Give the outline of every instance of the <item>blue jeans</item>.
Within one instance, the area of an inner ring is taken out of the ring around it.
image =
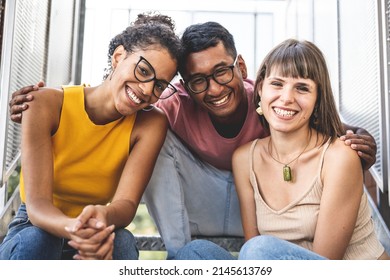
[[[194,240],[187,244],[178,251],[175,257],[175,260],[235,260],[236,258],[230,253],[226,250],[212,242],[211,241],[198,239],[199,240]]]
[[[236,192],[232,172],[218,169],[198,159],[172,132],[168,131],[167,137],[158,157],[152,176],[143,197],[149,212],[154,221],[163,240],[168,254],[168,259],[174,258],[178,250],[191,241],[191,236],[243,236],[238,198]]]
[[[55,236],[33,225],[30,221],[28,217],[25,204],[21,204],[16,215],[9,225],[8,231],[0,247],[0,260],[50,260],[71,259],[76,254],[76,250],[67,245],[67,240]],[[138,259],[138,251],[134,236],[127,230],[122,228],[115,230],[115,234],[113,258],[119,260]]]
[[[272,236],[266,235],[259,235],[248,240],[242,247],[239,254],[239,260],[324,260],[327,259],[311,251],[293,243]]]

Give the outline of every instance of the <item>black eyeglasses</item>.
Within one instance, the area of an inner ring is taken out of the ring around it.
[[[215,70],[212,74],[208,75],[205,75],[201,74],[191,77],[191,78],[186,84],[189,89],[194,93],[197,94],[201,93],[205,91],[209,88],[210,82],[209,83],[209,78],[211,78],[216,82],[221,85],[224,85],[232,81],[234,77],[234,73],[233,68],[234,68],[238,58],[238,56],[237,56],[234,61],[232,65],[226,66],[221,67]]]
[[[165,99],[173,95],[178,90],[174,86],[166,81],[157,79],[154,68],[152,66],[144,57],[140,56],[140,58],[136,65],[134,69],[134,75],[137,80],[142,83],[146,83],[154,80],[153,90],[153,94],[156,98],[161,99]],[[163,98],[162,95],[163,91],[164,93]]]

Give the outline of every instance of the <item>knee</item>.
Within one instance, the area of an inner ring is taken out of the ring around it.
[[[210,251],[214,244],[206,240],[194,240],[188,243],[178,251],[175,257],[175,259],[182,260],[203,260],[207,259],[206,252],[206,251]]]
[[[127,229],[121,228],[122,229],[117,229],[115,232],[114,247],[113,258],[116,260],[134,260],[138,259],[139,253],[134,235],[129,231]]]
[[[239,255],[239,259],[258,260],[265,259],[269,259],[268,253],[275,250],[275,248],[278,248],[279,239],[275,237],[267,235],[260,235],[250,239],[246,242],[245,242],[240,251]]]
[[[8,241],[12,248],[10,251],[9,259],[41,260],[57,260],[61,259],[61,255],[63,242],[63,239],[55,236],[37,227],[30,227],[21,231],[10,240]]]
[[[210,241],[206,240],[202,240],[194,240],[188,243],[182,248],[178,252],[175,257],[175,259],[180,260],[226,260],[235,259],[230,253],[221,247],[214,243]]]

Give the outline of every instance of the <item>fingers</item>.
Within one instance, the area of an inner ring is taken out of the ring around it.
[[[10,117],[12,121],[17,123],[21,123],[22,118],[22,114],[20,113],[18,114],[12,114]]]
[[[360,145],[364,145],[372,147],[376,147],[376,145],[375,141],[372,137],[368,135],[358,134],[351,134],[347,133],[347,134],[340,137],[340,140],[345,141],[345,144],[349,145],[353,144]]]
[[[39,83],[35,85],[26,86],[12,93],[11,98],[12,96],[12,100],[13,99],[18,96],[20,96],[27,95],[29,92],[38,90],[39,88],[40,83]]]
[[[376,155],[377,147],[374,139],[370,135],[355,134],[345,133],[347,134],[339,138],[344,141],[345,144],[350,146],[353,150],[357,151],[360,158],[362,162],[362,166],[364,170],[368,170],[376,161]]]
[[[44,87],[45,85],[44,81],[40,80],[42,81],[39,81],[36,85],[35,83],[34,87],[39,87],[37,88],[41,87]]]
[[[21,123],[22,117],[22,112],[28,108],[28,106],[27,102],[29,102],[33,100],[33,96],[30,94],[25,94],[33,90],[31,87],[26,87],[20,90],[13,93],[12,95],[12,99],[9,101],[10,115],[11,120],[18,123]]]
[[[99,213],[96,207],[92,206],[93,205],[87,205],[83,210],[80,215],[76,218],[77,222],[74,224],[73,228],[69,229],[70,231],[75,232],[84,227],[87,226],[98,229],[101,229],[105,227],[105,223],[99,219],[99,220],[95,217],[100,214]]]
[[[95,229],[101,229],[105,227],[105,223],[104,223],[101,221],[95,218],[90,218],[87,222],[87,226]]]
[[[20,119],[21,121],[22,116],[22,112],[26,110],[28,108],[28,104],[27,103],[23,103],[19,105],[14,105],[10,106],[10,115],[12,120],[16,119]]]
[[[115,234],[114,232],[110,234],[110,235],[105,241],[105,242],[101,244],[97,250],[93,252],[79,250],[77,254],[74,257],[74,259],[81,260],[97,260],[95,259],[104,260],[112,260],[113,256],[114,244]]]
[[[355,133],[351,130],[348,130],[344,133],[346,134],[340,137],[341,138],[347,136],[355,135],[353,134]],[[340,139],[344,141],[346,139]]]
[[[377,150],[376,144],[377,143],[373,142],[371,137],[361,135],[358,137],[352,137],[344,136],[346,137],[344,141],[346,145],[350,145],[352,149],[363,152],[364,153],[372,154],[376,154],[376,148]]]
[[[90,238],[99,231],[95,229],[87,227],[88,228],[83,228],[79,230],[76,232],[72,232],[70,231],[66,228],[67,231],[71,233],[71,239],[75,241],[76,242],[83,242],[83,240],[86,240]]]
[[[82,238],[79,234],[80,231],[78,231],[74,234],[71,236],[71,240],[68,243],[69,245],[78,250],[86,251],[91,252],[95,252],[102,242],[110,236],[110,235],[114,230],[114,225],[112,225],[102,230],[98,231],[87,239]]]
[[[364,153],[360,151],[358,151],[358,154],[361,159],[361,163],[362,163],[363,170],[367,170],[375,163],[376,159],[376,157],[373,157],[372,154]]]
[[[68,242],[69,245],[77,250],[78,250],[78,254],[73,257],[76,259],[112,259],[113,246],[115,233],[113,231],[115,226],[111,226],[97,233],[89,239],[82,242],[77,242],[73,239]]]

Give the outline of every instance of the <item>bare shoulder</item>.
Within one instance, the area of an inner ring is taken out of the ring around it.
[[[351,148],[342,141],[337,139],[332,143],[331,143],[325,155],[324,162],[324,168],[325,174],[328,174],[332,176],[340,173],[347,174],[351,175],[356,173],[362,173],[362,167],[360,159],[356,151]]]
[[[166,138],[165,137],[168,127],[168,121],[165,115],[161,109],[155,107],[147,112],[142,110],[137,113],[135,124],[133,129],[132,136],[133,144],[136,139],[141,139],[144,135],[147,138],[155,138],[155,140],[162,138]],[[148,139],[151,140],[153,139]]]
[[[31,92],[31,93],[34,97],[34,102],[32,102],[28,105],[32,108],[34,108],[34,106],[47,106],[51,108],[56,107],[56,105],[61,107],[62,106],[63,98],[63,90],[59,88],[40,88],[39,90]]]
[[[338,162],[359,161],[360,163],[360,159],[356,151],[351,148],[347,145],[345,145],[344,141],[341,140],[337,138],[333,143],[331,143],[326,154],[326,159],[332,162]]]
[[[141,124],[144,125],[155,127],[156,126],[163,126],[163,127],[168,125],[168,122],[166,116],[162,110],[156,107],[154,107],[150,110],[146,111],[142,110],[138,112],[137,111],[137,115],[136,122]]]
[[[237,148],[236,149],[233,154],[233,160],[237,160],[247,156],[249,153],[250,148],[253,142],[252,140],[251,142],[249,142],[240,146]]]
[[[46,130],[50,131],[51,135],[53,135],[58,127],[60,119],[62,105],[63,103],[63,93],[62,89],[46,88],[40,88],[40,89],[31,93],[34,97],[33,102],[30,102],[27,110],[23,112],[23,117],[22,126],[24,123],[26,128],[34,128],[42,133]]]
[[[240,146],[234,151],[233,156],[233,160],[232,158],[233,163],[236,167],[244,165],[244,166],[248,164],[250,155],[250,150],[255,141],[257,145],[253,148],[255,149],[254,153],[258,153],[259,148],[261,149],[265,142],[265,139],[256,139]]]

